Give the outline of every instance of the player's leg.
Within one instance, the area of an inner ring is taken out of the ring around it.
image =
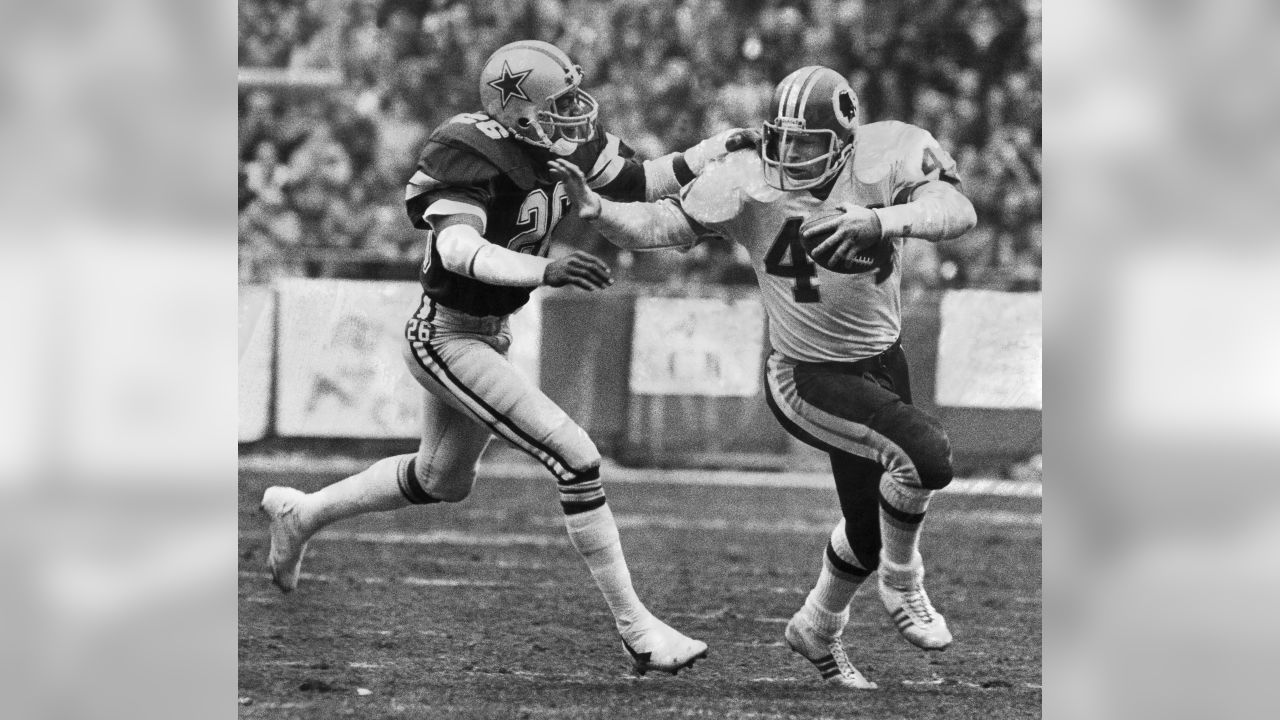
[[[474,418],[542,463],[555,477],[569,539],[584,561],[611,611],[633,664],[642,672],[651,668],[674,672],[706,654],[706,644],[680,634],[653,616],[636,595],[622,549],[618,531],[600,480],[600,454],[585,432],[559,407],[517,372],[505,357],[510,337],[498,332],[488,335],[440,332],[427,342],[412,342],[414,373],[435,386],[438,393],[469,412]]]
[[[848,659],[842,637],[849,615],[848,606],[856,591],[878,565],[880,540],[878,509],[878,486],[883,467],[871,460],[851,455],[819,440],[789,421],[770,397],[770,405],[785,428],[799,439],[829,453],[843,517],[833,530],[824,552],[819,577],[802,606],[790,619],[785,629],[784,636],[790,648],[807,659],[817,668],[825,682],[852,689],[877,689],[876,683],[869,681]]]
[[[795,364],[777,357],[770,358],[769,401],[781,421],[820,443],[875,462],[886,469],[877,486],[881,537],[880,584],[881,597],[905,638],[924,649],[942,649],[950,643],[951,636],[940,613],[933,608],[923,588],[923,564],[917,545],[932,490],[945,486],[951,480],[951,458],[948,438],[936,420],[903,400],[909,398],[904,358],[892,351],[870,372],[865,364]]]
[[[424,390],[421,443],[418,452],[381,459],[365,470],[309,494],[289,487],[271,487],[263,494],[262,509],[270,519],[271,547],[268,560],[275,584],[287,593],[295,589],[308,539],[326,525],[365,513],[394,510],[411,505],[461,501],[468,495],[476,475],[476,466],[492,436],[487,429],[462,412]]]

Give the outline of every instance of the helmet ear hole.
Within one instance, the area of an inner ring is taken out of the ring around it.
[[[516,122],[519,127],[524,128],[528,128],[533,122],[527,117],[519,117]]]

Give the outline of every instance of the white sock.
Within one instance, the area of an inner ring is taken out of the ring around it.
[[[618,630],[626,638],[629,631],[644,623],[652,616],[635,593],[620,542],[620,537],[610,507],[606,504],[592,510],[565,516],[565,524],[572,544],[583,558],[615,619]]]
[[[922,585],[924,572],[922,555],[917,551],[906,563],[898,563],[891,560],[882,553],[879,571],[881,578],[885,584],[900,590],[907,590]]]
[[[833,638],[838,637],[842,634],[849,617],[849,612],[847,608],[837,613],[828,612],[816,606],[811,601],[807,601],[803,611],[809,622],[815,631],[824,638]]]
[[[842,518],[832,532],[827,549],[824,552],[823,563],[818,581],[809,594],[806,602],[828,613],[840,614],[846,610],[855,593],[869,573],[857,560],[848,542],[846,532],[846,521]],[[831,556],[833,552],[836,557],[834,561]]]
[[[908,485],[895,479],[887,473],[881,478],[880,491],[881,502],[880,521],[882,544],[882,557],[900,565],[909,564],[914,556],[918,554],[918,546],[924,517],[933,492],[925,488]]]
[[[301,517],[305,528],[311,532],[336,521],[371,512],[388,511],[412,505],[402,490],[400,480],[407,471],[409,461],[414,458],[414,453],[382,459],[363,471],[305,496]]]

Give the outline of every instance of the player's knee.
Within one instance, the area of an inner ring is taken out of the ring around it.
[[[877,429],[901,448],[913,465],[922,487],[933,490],[945,488],[953,479],[952,450],[948,435],[938,420],[912,406],[901,404],[887,417],[883,419],[883,426]]]
[[[441,502],[454,503],[464,501],[470,494],[477,475],[476,467],[472,465],[455,464],[428,467],[425,478],[419,470],[419,482],[431,499]]]
[[[949,437],[941,427],[936,425],[927,432],[922,432],[915,457],[913,459],[923,487],[933,490],[938,490],[947,486],[953,479],[952,451]]]
[[[566,416],[552,433],[548,444],[564,462],[567,471],[576,478],[581,475],[583,479],[592,479],[585,476],[598,477],[601,460],[601,455],[597,447],[584,430]]]

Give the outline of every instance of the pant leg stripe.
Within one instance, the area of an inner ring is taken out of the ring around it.
[[[440,360],[437,354],[427,344],[415,340],[412,344],[413,354],[420,368],[443,388],[461,402],[478,419],[497,434],[531,455],[550,470],[560,482],[571,479],[575,474],[559,459],[517,427],[507,418],[497,412],[457,379]]]
[[[590,468],[583,470],[576,469],[553,449],[544,443],[535,439],[509,418],[498,412],[486,402],[483,398],[468,387],[455,376],[441,356],[429,345],[423,345],[426,351],[452,382],[475,402],[489,413],[500,423],[505,425],[515,434],[524,440],[527,444],[543,453],[561,467],[562,471],[573,477],[577,477],[589,474],[594,471],[598,478],[599,468]]]
[[[774,355],[769,359],[768,388],[778,401],[775,407],[792,423],[821,442],[853,455],[877,461],[894,477],[909,476],[915,485],[919,485],[918,475],[905,452],[890,440],[866,425],[831,414],[805,401],[796,390],[792,368]]]
[[[839,449],[817,438],[797,425],[780,409],[778,401],[774,397],[774,390],[772,385],[766,384],[765,400],[770,410],[785,430],[805,443],[825,452],[839,452]]]

